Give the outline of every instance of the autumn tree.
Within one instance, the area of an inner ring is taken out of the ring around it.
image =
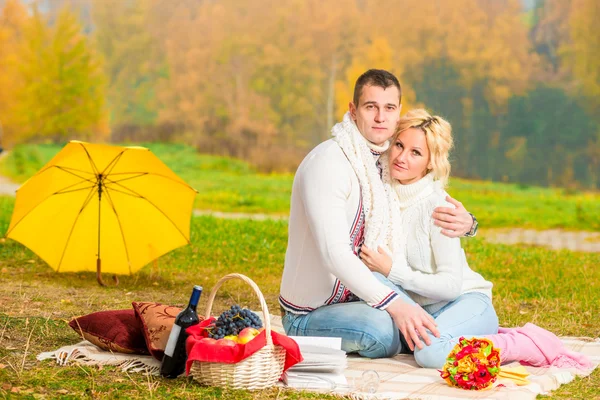
[[[577,176],[584,177],[587,173],[586,145],[595,139],[589,134],[594,131],[594,122],[578,104],[576,100],[559,88],[552,88],[542,85],[529,92],[526,96],[516,96],[510,100],[506,126],[502,129],[506,141],[501,147],[506,153],[509,168],[503,173],[515,181],[530,183],[541,183],[545,185],[565,184],[574,180],[574,169],[577,169]]]
[[[574,180],[596,185],[598,160],[598,89],[598,40],[593,23],[598,17],[598,7],[593,0],[542,0],[526,18],[520,0],[464,0],[426,2],[415,0],[341,0],[329,3],[316,0],[247,1],[147,0],[44,0],[44,13],[34,12],[31,17],[16,0],[5,0],[14,10],[3,14],[0,30],[0,117],[9,138],[18,127],[26,138],[57,138],[98,130],[104,95],[114,131],[123,131],[128,127],[146,131],[166,126],[175,134],[169,138],[193,143],[201,151],[243,157],[267,170],[293,167],[313,145],[330,137],[331,126],[341,118],[352,98],[355,79],[368,68],[387,68],[399,78],[403,91],[403,113],[415,106],[424,107],[451,120],[457,145],[453,158],[453,173],[463,176],[558,184]],[[64,18],[61,8],[66,7],[78,17]],[[557,127],[563,122],[570,124],[569,135]],[[510,163],[510,172],[498,167]]]
[[[263,0],[242,3],[229,1],[202,3],[193,14],[180,7],[174,11],[169,30],[171,34],[165,44],[170,74],[161,87],[161,121],[176,120],[195,132],[196,140],[205,150],[211,149],[264,162],[276,157],[285,158],[288,151],[297,153],[328,136],[328,122],[333,121],[334,91],[333,85],[339,72],[338,65],[343,65],[345,43],[339,39],[342,25],[349,25],[349,21],[328,12],[328,6],[315,1],[288,0],[271,7],[270,2]],[[211,35],[189,34],[199,29]]]
[[[171,18],[166,22],[170,33],[164,44],[169,70],[168,76],[160,82],[160,104],[159,121],[165,123],[171,121],[176,122],[191,136],[191,140],[203,150],[242,157],[249,156],[247,152],[259,141],[266,141],[273,135],[275,115],[272,111],[267,97],[252,89],[252,81],[256,73],[258,55],[263,43],[255,36],[249,34],[252,18],[261,14],[250,5],[242,4],[238,7],[227,2],[197,4],[193,13],[186,6],[178,5],[173,9]],[[211,34],[195,34],[199,31]]]
[[[112,127],[127,126],[147,126],[155,124],[158,114],[156,98],[156,85],[161,75],[167,71],[163,55],[162,42],[154,38],[151,32],[150,22],[153,2],[138,0],[125,1],[117,0],[95,0],[93,4],[93,20],[96,28],[94,35],[96,45],[104,60],[104,71],[107,78],[107,104],[110,110],[111,122]]]
[[[59,15],[54,26],[48,26],[43,15],[35,8],[33,15],[23,34],[24,43],[20,55],[20,74],[25,86],[20,96],[16,109],[20,124],[19,139],[50,139],[56,141],[62,141],[72,137],[88,138],[108,134],[108,129],[104,106],[104,81],[100,61],[88,38],[81,31],[81,27],[74,15],[65,9]]]
[[[368,33],[374,45],[377,37],[384,37],[389,45],[390,66],[399,78],[405,94],[403,113],[413,106],[423,106],[449,119],[454,128],[456,143],[454,170],[465,175],[475,170],[483,174],[489,167],[490,157],[482,156],[488,151],[493,152],[491,137],[498,137],[500,132],[498,124],[506,110],[508,101],[512,96],[524,94],[527,90],[536,61],[528,40],[528,29],[522,20],[521,8],[517,0],[458,0],[451,2],[425,2],[414,0],[404,0],[401,5],[392,0],[380,1],[365,0],[363,9],[367,16]],[[365,59],[366,50],[356,54],[357,60]]]
[[[18,97],[22,94],[24,83],[18,71],[19,61],[19,54],[23,41],[22,33],[29,18],[26,8],[17,0],[8,0],[1,11],[0,16],[0,136],[1,146],[10,146],[17,140],[18,130],[18,125],[16,106]]]
[[[600,19],[600,2],[593,0],[571,0],[571,10],[568,21],[568,31],[570,35],[570,42],[560,49],[566,64],[571,70],[578,88],[585,98],[585,106],[591,115],[596,115],[600,123],[600,35],[597,28],[597,23]]]
[[[389,43],[385,37],[374,37],[369,42],[357,47],[352,55],[352,63],[346,68],[342,78],[337,81],[336,86],[337,107],[336,114],[338,120],[341,120],[343,116],[348,110],[348,104],[353,101],[354,87],[356,81],[362,73],[369,69],[383,69],[393,72],[392,57],[393,51]]]
[[[600,121],[598,117],[600,108],[600,62],[597,54],[600,49],[600,39],[597,34],[594,23],[600,16],[600,8],[595,1],[577,0],[564,1],[556,0],[539,1],[535,11],[534,25],[532,29],[532,41],[539,54],[550,68],[540,68],[541,73],[536,75],[539,89],[547,85],[552,90],[558,90],[563,92],[564,101],[552,104],[546,103],[545,110],[553,115],[561,112],[565,107],[578,117],[569,123],[565,121],[563,131],[568,132],[577,144],[577,148],[571,148],[568,162],[563,160],[563,166],[574,171],[574,179],[585,182],[592,187],[597,187],[599,180],[597,172],[598,166],[599,143],[597,138],[600,133]],[[541,127],[548,119],[548,115],[540,115],[536,125]],[[556,173],[548,174],[554,178],[548,184],[557,183]],[[552,160],[558,159],[554,157],[550,160],[545,160],[544,164],[549,168]],[[546,132],[552,140],[559,133]]]
[[[545,76],[546,80],[551,79],[556,79],[561,69],[561,52],[563,51],[565,44],[569,42],[569,29],[568,25],[571,6],[572,1],[556,0],[537,0],[533,15],[533,25],[531,31],[531,40],[536,50],[548,63],[551,67],[551,72],[555,75]]]

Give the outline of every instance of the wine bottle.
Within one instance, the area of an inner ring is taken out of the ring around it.
[[[202,292],[202,286],[194,286],[188,306],[177,315],[168,339],[161,365],[160,373],[163,377],[170,378],[175,378],[184,372],[187,358],[186,349],[186,341],[188,334],[184,331],[189,327],[198,324],[199,320],[196,309]]]

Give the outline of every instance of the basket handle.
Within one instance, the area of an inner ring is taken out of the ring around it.
[[[206,307],[205,318],[209,318],[211,314],[213,302],[217,291],[224,282],[234,279],[239,279],[249,284],[257,295],[262,309],[265,328],[267,345],[272,345],[271,328],[270,317],[268,307],[261,291],[254,281],[244,275],[236,273],[232,273],[222,277],[216,284],[211,291],[209,295],[208,302]]]

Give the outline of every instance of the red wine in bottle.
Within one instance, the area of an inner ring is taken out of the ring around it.
[[[178,314],[173,325],[164,353],[164,356],[162,360],[160,373],[163,377],[170,378],[175,378],[184,372],[187,358],[186,349],[186,341],[188,334],[184,331],[189,327],[198,324],[199,320],[196,309],[202,292],[202,286],[194,286],[188,306]]]

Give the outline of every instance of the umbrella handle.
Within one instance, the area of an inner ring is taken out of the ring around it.
[[[101,260],[99,257],[97,260],[97,280],[100,286],[107,286],[104,282],[102,278],[101,271]],[[115,287],[116,286],[119,284],[119,280],[117,276],[118,275],[113,275],[113,279],[115,283]]]

